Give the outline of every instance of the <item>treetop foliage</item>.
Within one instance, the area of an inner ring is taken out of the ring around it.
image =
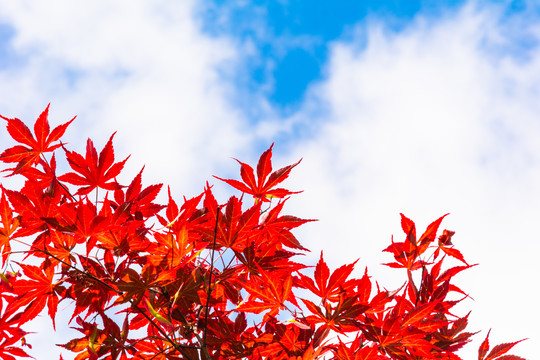
[[[80,359],[299,359],[380,360],[461,359],[456,353],[476,334],[467,329],[469,315],[455,315],[452,309],[469,295],[454,283],[454,276],[472,267],[453,243],[454,231],[438,231],[445,215],[435,220],[418,238],[414,222],[401,214],[404,239],[383,249],[393,258],[387,265],[404,275],[403,285],[397,289],[387,289],[372,278],[366,269],[361,277],[354,277],[355,262],[330,270],[322,253],[315,267],[299,262],[297,255],[308,251],[294,235],[292,230],[312,220],[284,214],[287,199],[298,192],[279,187],[300,162],[274,170],[272,164],[272,146],[262,154],[255,168],[240,161],[240,180],[217,178],[241,192],[224,202],[216,200],[208,182],[201,194],[192,198],[173,199],[168,188],[168,202],[158,205],[156,198],[163,184],[143,186],[141,170],[127,185],[118,181],[128,157],[118,161],[114,154],[113,134],[99,153],[89,138],[84,155],[68,148],[61,139],[73,119],[52,129],[48,123],[48,106],[34,123],[33,132],[20,119],[3,117],[9,135],[17,144],[1,152],[0,160],[8,166],[3,173],[24,178],[24,186],[16,191],[0,185],[0,247],[2,268],[0,275],[0,359],[26,358],[33,338],[45,335],[27,333],[28,323],[44,312],[55,328],[71,326],[81,334],[60,346]],[[507,352],[520,341],[489,346],[489,331],[478,352],[478,360],[524,360]],[[71,303],[70,324],[57,323],[58,303]],[[57,158],[65,158],[72,171],[63,174],[57,171]]]

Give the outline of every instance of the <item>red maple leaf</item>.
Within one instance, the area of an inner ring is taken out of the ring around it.
[[[216,176],[216,178],[225,182],[237,189],[245,193],[251,194],[255,198],[264,201],[270,201],[269,198],[282,198],[291,194],[299,193],[280,188],[273,188],[286,179],[292,169],[299,164],[301,160],[294,164],[282,168],[276,171],[272,172],[272,166],[271,161],[273,144],[260,157],[257,167],[257,178],[255,178],[254,170],[251,166],[236,159],[235,159],[241,166],[241,175],[243,182],[231,179],[223,179]]]
[[[114,149],[112,144],[112,140],[115,134],[114,132],[105,146],[99,155],[99,157],[91,139],[88,138],[85,157],[73,151],[66,150],[66,157],[72,169],[77,173],[71,172],[60,176],[59,180],[68,182],[74,185],[81,186],[76,193],[82,195],[87,194],[97,187],[109,190],[118,190],[120,186],[114,179],[121,171],[129,156],[121,162],[114,163]]]
[[[359,329],[360,322],[355,319],[369,309],[369,305],[363,304],[358,301],[358,296],[351,296],[344,294],[340,294],[339,301],[335,306],[325,302],[324,306],[318,306],[306,299],[301,299],[309,311],[313,314],[306,317],[306,320],[313,325],[320,323],[322,323],[323,328],[328,328],[341,333],[349,331],[355,331]]]
[[[0,338],[0,359],[11,360],[15,360],[19,358],[24,357],[30,358],[31,356],[27,354],[24,350],[16,346],[14,346],[20,339],[14,336],[15,337],[8,337]]]
[[[275,272],[271,275],[259,267],[260,277],[254,277],[242,284],[244,288],[251,296],[260,301],[250,299],[237,307],[236,311],[259,313],[267,310],[271,310],[265,318],[274,317],[281,309],[285,308],[285,302],[289,301],[296,305],[296,300],[292,291],[293,279],[289,272],[283,272],[279,273]]]
[[[323,258],[323,252],[321,251],[320,259],[316,266],[314,276],[314,280],[306,275],[300,274],[299,285],[300,286],[309,290],[318,296],[321,297],[323,302],[330,301],[340,301],[340,297],[341,293],[348,291],[350,292],[357,283],[359,281],[353,280],[347,280],[348,277],[354,269],[356,262],[342,266],[337,269],[330,275],[330,271],[326,263]]]
[[[13,217],[13,214],[8,202],[7,201],[5,196],[5,192],[1,186],[2,191],[2,195],[0,199],[0,222],[1,220],[0,229],[0,252],[2,256],[2,266],[5,263],[11,251],[10,240],[18,228],[20,223],[19,217]]]
[[[448,255],[453,257],[459,260],[468,265],[460,251],[450,246],[453,246],[451,239],[455,233],[454,231],[444,230],[442,235],[439,238],[438,243],[438,247],[435,251],[434,255],[436,258],[441,250]]]
[[[260,213],[260,204],[255,205],[248,210],[242,213],[241,208],[242,204],[240,200],[233,196],[229,200],[225,209],[224,215],[220,217],[220,220],[217,228],[218,232],[217,243],[236,250],[241,251],[246,247],[249,236],[253,234],[254,230],[258,225]]]
[[[393,253],[396,262],[386,263],[384,265],[394,268],[405,268],[411,271],[418,269],[427,264],[421,260],[417,260],[419,256],[425,252],[430,244],[435,240],[436,233],[441,222],[448,214],[444,215],[430,224],[418,241],[416,238],[416,230],[414,222],[406,217],[401,213],[401,225],[406,237],[405,241],[401,242],[394,242],[392,237],[392,244],[382,251]]]
[[[53,328],[55,325],[55,318],[58,302],[58,297],[54,290],[55,286],[53,283],[54,271],[54,267],[51,266],[43,270],[36,266],[31,265],[19,264],[28,280],[24,279],[17,281],[14,291],[19,297],[14,302],[10,303],[10,307],[17,308],[28,305],[21,316],[20,323],[24,323],[33,319],[41,312],[46,304],[48,307],[48,313],[53,323]]]
[[[0,118],[7,120],[7,129],[12,138],[20,144],[5,150],[0,156],[0,160],[7,163],[16,162],[18,163],[16,167],[8,170],[12,170],[12,175],[22,172],[38,162],[42,153],[48,152],[52,151],[61,146],[61,143],[51,144],[60,139],[67,127],[75,118],[75,117],[66,123],[58,126],[51,131],[48,121],[48,116],[49,104],[36,121],[34,125],[34,130],[35,138],[27,126],[19,118],[7,118],[1,115]]]
[[[506,353],[513,347],[520,342],[526,340],[524,339],[515,342],[500,344],[492,348],[488,355],[488,352],[490,347],[489,340],[490,330],[481,345],[478,352],[478,359],[481,360],[526,360],[522,358],[514,355],[502,355]]]
[[[362,342],[358,338],[351,342],[349,346],[341,341],[338,337],[339,344],[340,345],[331,350],[334,353],[336,360],[387,360],[388,358],[384,356],[379,354],[377,347],[372,345],[371,346],[367,345]]]
[[[266,237],[266,240],[277,244],[280,249],[284,246],[291,248],[309,251],[309,250],[303,247],[290,230],[310,221],[316,221],[309,219],[301,219],[295,216],[285,215],[279,216],[282,209],[286,201],[280,201],[275,207],[271,209],[261,225],[262,234],[261,235]]]

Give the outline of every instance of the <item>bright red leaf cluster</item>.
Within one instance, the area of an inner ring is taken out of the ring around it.
[[[142,171],[127,185],[117,180],[127,159],[116,163],[111,137],[99,154],[89,138],[84,157],[59,141],[71,121],[50,130],[47,107],[34,124],[34,134],[22,121],[4,117],[8,132],[17,144],[0,154],[0,160],[15,166],[4,170],[8,176],[19,175],[26,179],[21,190],[0,189],[0,248],[2,259],[0,278],[0,359],[10,360],[27,357],[28,340],[43,334],[29,334],[23,328],[45,310],[55,327],[67,325],[55,322],[59,303],[72,303],[71,325],[81,334],[60,346],[76,354],[76,359],[301,359],[380,360],[461,359],[456,353],[475,334],[467,330],[468,315],[456,316],[451,309],[468,295],[453,283],[454,276],[472,266],[452,244],[453,232],[445,230],[436,237],[444,216],[434,221],[418,239],[414,222],[402,215],[404,241],[391,243],[385,250],[395,259],[387,264],[405,274],[403,287],[392,291],[383,288],[370,277],[366,269],[361,277],[354,277],[356,262],[331,270],[321,255],[315,267],[300,263],[295,256],[307,251],[293,234],[293,229],[310,221],[282,213],[288,197],[296,193],[279,187],[298,163],[272,171],[272,146],[262,154],[255,170],[240,160],[242,181],[220,179],[244,193],[253,196],[253,201],[234,196],[224,203],[217,201],[208,185],[200,195],[190,199],[174,200],[169,189],[167,203],[162,205],[154,202],[163,185],[142,186]],[[479,350],[479,360],[519,360],[523,358],[506,354],[517,342],[490,347],[487,336]],[[57,174],[56,158],[65,158],[73,172]],[[450,256],[461,265],[447,266]]]

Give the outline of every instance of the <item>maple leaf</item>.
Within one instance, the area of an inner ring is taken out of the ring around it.
[[[84,337],[72,340],[65,344],[59,345],[73,352],[79,353],[76,359],[98,359],[104,352],[102,349],[103,344],[108,334],[103,330],[99,329],[96,323],[91,323],[84,321],[79,317],[76,322],[81,326],[81,328],[73,328],[81,332],[85,335]]]
[[[73,239],[57,237],[50,240],[62,240],[58,242],[53,242],[56,248],[63,252],[68,249],[65,245],[74,246],[75,243],[81,244],[86,242],[87,252],[91,250],[99,240],[99,245],[106,248],[119,248],[121,244],[120,241],[116,240],[114,234],[111,230],[116,229],[115,216],[103,214],[106,211],[108,203],[106,199],[100,213],[96,214],[96,207],[86,198],[82,198],[75,202],[64,203],[61,207],[61,216],[55,217],[43,218],[51,228],[61,232],[68,233]]]
[[[327,327],[340,333],[352,331],[358,331],[361,327],[360,323],[357,319],[359,316],[368,310],[371,306],[358,302],[358,296],[349,296],[345,294],[341,294],[339,298],[339,302],[334,306],[327,303],[322,307],[317,306],[311,301],[304,299],[301,300],[314,315],[307,316],[306,320],[310,323],[314,325],[318,323],[322,323],[324,328]]]
[[[43,171],[39,170],[37,166],[32,167],[28,168],[23,172],[21,174],[31,181],[39,183],[41,187],[51,194],[60,189],[65,195],[70,196],[66,189],[63,185],[59,184],[56,175],[56,160],[54,152],[49,163],[43,159],[40,158],[38,161],[38,165],[42,167]]]
[[[51,229],[48,233],[49,240],[51,241],[53,246],[47,247],[47,252],[55,257],[52,262],[54,264],[61,261],[69,265],[76,261],[71,252],[76,244],[76,237],[71,234],[55,231]],[[44,245],[39,248],[43,249]]]
[[[263,311],[270,310],[270,312],[266,314],[266,318],[275,316],[280,310],[285,307],[285,302],[289,301],[297,305],[292,288],[293,283],[291,274],[287,272],[275,273],[270,274],[259,268],[260,277],[252,277],[250,280],[243,283],[243,287],[255,298],[261,301],[251,300],[251,299],[241,304],[237,307],[236,311],[244,311],[258,313]]]
[[[24,357],[30,358],[33,356],[28,355],[25,351],[18,347],[17,346],[13,346],[16,342],[20,340],[20,338],[13,336],[15,337],[8,337],[0,338],[0,359],[7,360],[15,360]]]
[[[312,332],[310,327],[306,325],[301,327],[296,324],[298,323],[291,323],[285,324],[282,322],[277,323],[268,323],[267,328],[272,330],[275,334],[275,340],[265,348],[265,351],[272,351],[272,355],[277,358],[290,359],[295,359],[295,356],[299,356],[304,355],[309,346],[310,339]]]
[[[253,237],[256,227],[258,226],[260,213],[260,203],[256,204],[245,212],[241,211],[242,202],[237,198],[233,196],[229,200],[226,206],[224,215],[220,216],[217,231],[218,232],[216,242],[220,245],[242,252],[247,245],[247,241],[249,237]],[[214,235],[212,234],[208,234],[209,237]]]
[[[86,322],[79,318],[77,319],[77,323],[81,325],[81,328],[73,328],[83,333],[85,337],[72,340],[65,344],[59,345],[73,352],[80,352],[75,359],[93,359],[102,358],[109,353],[111,354],[105,358],[110,359],[126,360],[133,357],[128,357],[128,353],[133,355],[135,351],[132,340],[128,339],[129,328],[128,317],[126,316],[123,324],[122,329],[111,319],[103,314],[100,315],[104,325],[104,329],[100,329],[94,324]]]
[[[261,268],[264,270],[271,271],[286,270],[292,273],[297,271],[306,267],[306,266],[289,260],[295,253],[282,250],[277,250],[272,246],[265,246],[268,244],[263,242],[256,245],[253,241],[251,244],[243,249],[242,253],[236,251],[235,254],[240,262],[235,269],[241,270],[240,273],[244,273],[243,269],[247,273],[254,274],[258,274],[258,269]]]
[[[58,297],[55,291],[55,284],[53,284],[54,271],[54,267],[50,266],[43,271],[39,267],[31,265],[19,264],[23,271],[24,275],[28,277],[28,280],[24,279],[18,280],[14,289],[15,293],[20,296],[9,306],[16,308],[23,306],[28,305],[25,309],[21,318],[20,322],[23,323],[33,319],[38,315],[47,304],[48,308],[48,313],[53,323],[53,327],[55,327],[55,318],[58,302]]]
[[[393,268],[405,268],[410,271],[415,270],[427,265],[425,261],[419,260],[417,262],[418,257],[426,251],[430,243],[434,241],[436,236],[436,233],[441,222],[448,214],[444,215],[430,224],[422,235],[417,241],[416,236],[416,230],[414,222],[401,213],[400,215],[402,228],[406,235],[406,240],[402,242],[394,242],[392,237],[391,245],[382,251],[393,253],[394,257],[397,262],[383,264]]]
[[[6,199],[5,194],[5,190],[1,186],[2,191],[2,195],[0,199],[0,218],[1,222],[0,231],[0,249],[2,256],[2,266],[4,265],[8,257],[11,252],[10,240],[15,236],[20,223],[20,217],[14,217],[10,206]]]
[[[525,340],[525,339],[520,340],[515,342],[509,343],[500,344],[492,348],[488,355],[488,352],[490,348],[489,341],[490,330],[489,330],[485,339],[479,348],[478,355],[478,360],[525,360],[515,355],[503,355],[506,353],[517,344]]]
[[[391,243],[392,244],[382,251],[393,253],[394,257],[397,262],[388,263],[382,264],[394,268],[405,268],[409,270],[413,270],[417,268],[421,267],[421,265],[415,267],[416,262],[415,261],[416,258],[415,253],[415,247],[411,250],[411,243],[409,240],[405,242],[394,242],[392,236]],[[408,238],[415,239],[411,234],[413,232],[409,232]]]
[[[143,189],[141,179],[144,166],[127,188],[126,193],[121,189],[117,189],[114,193],[115,200],[120,207],[125,203],[129,204],[129,210],[134,215],[135,219],[140,220],[150,217],[156,214],[165,206],[155,204],[151,202],[156,198],[163,184],[151,185]]]
[[[0,118],[7,120],[7,129],[12,138],[20,144],[5,150],[0,156],[0,160],[7,163],[16,162],[18,163],[14,169],[8,169],[12,171],[12,175],[22,172],[38,162],[42,153],[48,152],[52,151],[61,146],[61,144],[51,144],[60,139],[71,122],[74,121],[75,117],[69,121],[63,124],[58,126],[51,131],[48,119],[49,104],[36,121],[34,125],[34,130],[35,138],[30,130],[20,119],[14,118],[7,118],[1,115]]]
[[[160,233],[155,233],[154,236],[158,243],[153,245],[149,250],[150,253],[147,258],[150,264],[157,266],[165,266],[172,268],[176,268],[189,260],[183,258],[187,255],[191,255],[193,250],[193,243],[189,241],[189,235],[187,229],[183,228],[175,234],[171,233],[164,234]]]
[[[358,260],[350,264],[344,265],[335,270],[331,276],[328,266],[323,258],[323,252],[321,251],[320,258],[316,266],[314,276],[315,283],[310,277],[300,274],[299,286],[306,288],[318,296],[321,297],[323,302],[330,301],[340,301],[340,295],[344,292],[351,291],[358,281],[354,280],[347,280],[348,277],[354,269],[355,264]]]
[[[387,360],[388,358],[382,355],[380,355],[376,346],[369,346],[362,344],[358,338],[351,342],[349,346],[341,341],[338,337],[338,346],[333,348],[332,351],[336,357],[337,360]]]
[[[245,331],[247,324],[245,313],[239,313],[234,322],[226,316],[217,316],[216,321],[208,322],[208,331],[207,344],[221,348],[221,353],[238,352],[244,353],[246,349],[243,345],[241,334]],[[224,337],[226,340],[226,345],[221,341]]]
[[[450,246],[453,245],[451,241],[452,236],[456,233],[454,231],[444,230],[442,235],[439,237],[438,246],[434,253],[434,257],[437,258],[439,253],[441,250],[448,255],[457,259],[468,265],[460,251]]]
[[[245,193],[251,194],[255,198],[266,202],[270,201],[269,198],[282,198],[291,194],[299,193],[280,188],[273,188],[278,184],[285,180],[293,168],[299,164],[301,160],[294,164],[282,168],[276,171],[272,172],[272,167],[271,160],[273,143],[261,156],[257,165],[257,178],[255,178],[254,170],[251,166],[236,159],[235,159],[241,166],[241,175],[243,182],[231,179],[225,179],[215,176],[218,179],[223,181],[237,189]]]
[[[106,281],[111,277],[106,272],[105,268],[99,263],[82,255],[78,255],[78,261],[85,270],[84,272],[73,268],[69,271],[65,271],[66,275],[64,278],[65,283],[72,284],[67,290],[64,297],[69,297],[75,300],[75,309],[70,321],[84,311],[88,310],[87,315],[94,313],[101,313],[106,306],[107,302],[111,300],[112,296],[117,296],[119,293],[111,283]]]
[[[423,252],[427,249],[428,245],[434,241],[436,237],[436,234],[441,223],[444,218],[450,214],[445,214],[430,224],[422,235],[418,241],[418,251],[417,251],[420,256]]]
[[[280,213],[286,201],[280,201],[275,207],[271,209],[261,225],[262,236],[263,234],[269,242],[278,242],[280,250],[282,246],[285,246],[291,248],[309,251],[309,250],[303,247],[290,230],[310,221],[314,221],[316,220],[301,219],[297,217],[288,215],[279,216]]]
[[[8,302],[12,299],[13,293],[11,297],[6,296],[8,292],[11,292],[12,288],[10,289],[5,289],[8,287],[4,287],[1,292],[2,296],[0,299],[0,339],[13,339],[13,341],[17,341],[27,334],[25,331],[20,328],[20,319],[23,312],[17,312],[18,309],[8,305],[4,310],[4,303],[2,299]],[[8,346],[12,343],[5,342],[3,346]],[[6,277],[3,274],[2,277]],[[2,346],[0,344],[0,349]]]
[[[28,236],[47,228],[45,219],[53,218],[59,215],[59,203],[62,199],[63,193],[59,191],[53,192],[49,192],[42,187],[37,181],[31,180],[27,180],[21,191],[4,190],[13,209],[19,214],[20,220],[19,230],[17,232],[18,237]]]
[[[112,142],[115,133],[113,133],[105,146],[98,156],[97,152],[91,139],[87,140],[86,154],[85,157],[73,151],[66,150],[66,157],[70,166],[77,173],[71,172],[60,176],[59,180],[64,181],[77,186],[83,186],[78,189],[76,194],[83,195],[87,194],[97,187],[109,190],[118,190],[120,186],[114,179],[122,170],[129,156],[121,162],[114,163],[115,157]]]
[[[466,344],[471,341],[470,337],[477,333],[463,332],[466,327],[468,323],[468,317],[470,313],[463,317],[458,319],[453,322],[450,328],[447,326],[442,328],[437,332],[433,333],[434,339],[436,339],[434,345],[441,349],[445,351],[452,352],[462,348]]]
[[[406,326],[410,325],[418,327],[418,323],[427,318],[429,318],[429,315],[433,312],[435,308],[438,304],[438,300],[430,303],[423,304],[413,309],[406,314],[401,321],[401,326]]]

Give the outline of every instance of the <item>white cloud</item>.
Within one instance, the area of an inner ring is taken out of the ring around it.
[[[540,248],[537,226],[540,215],[540,101],[540,50],[533,48],[525,60],[506,50],[516,33],[509,32],[511,20],[502,19],[499,7],[468,7],[433,22],[420,17],[400,33],[389,31],[375,21],[359,29],[352,41],[339,41],[333,44],[326,79],[313,86],[306,107],[290,121],[305,127],[315,123],[319,130],[315,136],[298,143],[288,161],[301,154],[305,159],[291,179],[292,187],[305,189],[305,193],[292,201],[295,214],[320,218],[320,223],[307,225],[302,231],[304,243],[312,249],[322,249],[335,266],[361,258],[360,264],[367,264],[376,278],[386,279],[383,284],[399,285],[406,279],[394,270],[386,270],[377,264],[391,261],[390,255],[379,252],[388,245],[392,234],[401,241],[402,233],[399,223],[399,211],[415,220],[420,231],[441,215],[451,212],[442,226],[456,231],[455,243],[469,261],[481,265],[460,275],[456,281],[477,300],[467,302],[460,310],[464,315],[472,307],[471,330],[487,330],[493,326],[492,343],[531,338],[517,348],[516,353],[531,356],[540,337],[536,325],[540,319],[534,308],[539,291],[534,284],[540,268],[535,257]],[[540,40],[535,21],[522,23],[519,32]],[[475,357],[484,332],[462,352],[464,358]],[[326,114],[310,119],[318,108],[322,102]],[[363,37],[367,38],[367,46],[359,48]]]
[[[103,139],[116,130],[121,129],[116,138],[118,154],[134,154],[129,164],[131,173],[138,172],[140,164],[146,163],[147,179],[156,181],[163,178],[174,179],[175,191],[186,191],[190,196],[201,190],[203,182],[224,157],[241,154],[251,138],[241,114],[226,102],[231,90],[219,77],[219,72],[229,71],[237,65],[237,53],[234,45],[224,37],[215,39],[202,34],[195,13],[195,5],[191,2],[172,3],[168,2],[147,3],[142,1],[94,2],[83,5],[67,1],[55,1],[46,3],[32,2],[4,2],[0,8],[3,20],[16,29],[12,44],[16,51],[24,56],[23,64],[0,71],[3,85],[0,90],[3,113],[34,117],[52,100],[51,117],[53,121],[64,121],[79,113],[78,123],[70,129],[72,143],[81,143],[89,136]]]

